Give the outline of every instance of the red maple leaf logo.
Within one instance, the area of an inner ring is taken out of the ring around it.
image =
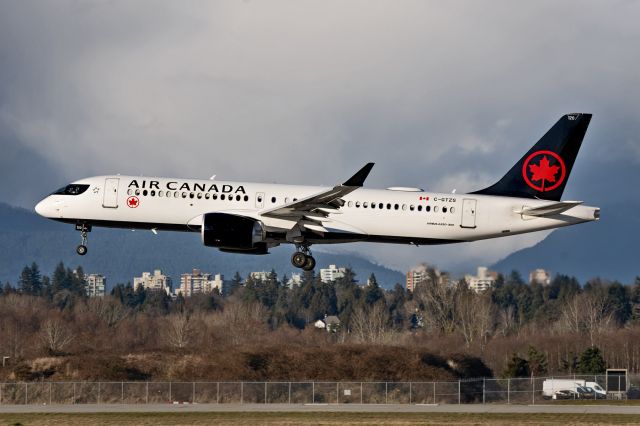
[[[137,197],[129,197],[127,201],[127,203],[129,207],[134,208],[138,207],[139,203],[139,201]]]
[[[555,165],[551,166],[549,161],[546,155],[539,161],[541,162],[537,165],[533,164],[528,166],[532,174],[531,180],[538,181],[542,180],[541,184],[544,189],[545,181],[552,183],[556,181],[556,175],[561,168]]]
[[[529,155],[524,162],[522,170],[522,174],[526,184],[530,187],[538,191],[545,192],[554,190],[562,184],[566,176],[566,168],[563,160],[557,153],[547,150],[540,150]],[[530,164],[539,159],[538,164]],[[550,159],[555,164],[551,164]]]

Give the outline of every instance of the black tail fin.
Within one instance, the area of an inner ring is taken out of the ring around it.
[[[591,114],[565,114],[512,168],[501,180],[489,187],[473,193],[478,194],[530,198],[538,198],[559,201],[562,195],[591,118]]]

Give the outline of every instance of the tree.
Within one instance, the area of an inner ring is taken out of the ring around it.
[[[580,357],[577,368],[578,373],[585,374],[601,374],[605,373],[606,369],[606,364],[599,348],[592,346],[584,350]]]
[[[18,280],[18,287],[23,294],[34,295],[40,295],[42,292],[42,278],[37,264],[34,261],[31,266],[26,266],[24,267]]]
[[[69,329],[68,325],[58,318],[47,318],[45,321],[41,329],[41,338],[44,345],[48,352],[53,355],[60,354],[63,349],[73,340],[73,335]]]
[[[364,294],[365,300],[364,300],[366,304],[371,306],[375,304],[380,300],[384,298],[384,292],[379,286],[375,278],[375,275],[371,274],[372,279],[370,279],[369,284],[366,286]]]
[[[190,344],[193,331],[193,329],[190,315],[186,312],[182,312],[177,314],[172,314],[168,319],[168,325],[166,329],[166,337],[169,344],[174,348],[179,349],[183,349]]]
[[[508,363],[506,368],[503,373],[503,376],[507,378],[524,377],[530,377],[531,373],[529,363],[526,359],[521,358],[518,354],[514,353]]]
[[[528,360],[530,371],[533,376],[541,376],[547,373],[548,369],[548,363],[547,356],[545,353],[538,351],[534,346],[529,346],[528,353]]]

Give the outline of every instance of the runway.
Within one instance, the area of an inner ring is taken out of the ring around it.
[[[607,405],[603,404],[583,405],[518,405],[496,404],[438,405],[372,404],[239,404],[78,404],[74,405],[0,405],[0,413],[168,413],[191,412],[279,412],[302,413],[306,412],[381,413],[446,413],[537,414],[615,414],[640,415],[640,405]]]

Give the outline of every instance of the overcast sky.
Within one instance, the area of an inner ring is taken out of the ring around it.
[[[640,71],[640,1],[443,2],[439,1],[248,1],[244,2],[110,1],[0,1],[0,173],[3,183],[0,195],[3,201],[31,208],[40,197],[70,180],[105,173],[160,175],[258,181],[330,185],[344,180],[369,160],[377,163],[366,185],[371,187],[416,186],[431,190],[466,192],[495,182],[564,112],[590,112],[595,114],[564,198],[593,201],[593,188],[587,185],[590,167],[636,168],[640,163]],[[447,266],[477,262],[490,263],[516,249],[533,244],[547,234],[541,233],[480,243],[430,248],[360,245],[342,247],[403,269],[422,260]]]

